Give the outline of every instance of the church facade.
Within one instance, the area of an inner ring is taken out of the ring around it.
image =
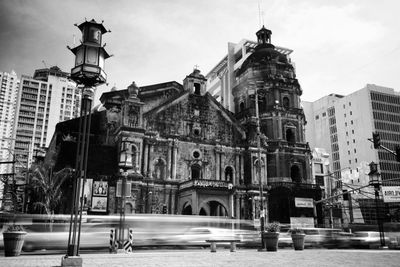
[[[304,138],[305,117],[300,104],[301,89],[291,63],[270,42],[271,31],[263,27],[257,34],[258,44],[236,74],[237,85],[231,89],[234,101],[234,112],[228,111],[206,91],[206,79],[197,68],[185,78],[182,85],[175,81],[141,87],[133,83],[126,89],[107,92],[101,96],[102,108],[93,114],[91,132],[87,179],[84,190],[85,208],[89,213],[115,214],[120,211],[121,181],[126,178],[128,188],[125,207],[125,213],[157,213],[218,216],[241,219],[257,219],[265,212],[260,212],[260,200],[263,201],[268,220],[288,223],[297,218],[308,218],[316,224],[322,220],[321,207],[307,204],[321,198],[321,189],[312,182],[310,166],[311,152]],[[73,156],[76,119],[58,124],[52,145],[56,154],[56,168],[65,167]],[[260,181],[264,196],[260,197]],[[102,195],[95,192],[101,186]],[[259,117],[255,112],[258,103]],[[260,126],[260,135],[257,129],[257,121]]]

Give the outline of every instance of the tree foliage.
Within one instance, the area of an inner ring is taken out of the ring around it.
[[[43,211],[47,214],[54,214],[54,212],[57,208],[63,195],[62,186],[66,180],[72,177],[72,172],[73,170],[69,168],[65,168],[57,172],[53,172],[51,168],[44,164],[39,164],[37,165],[33,165],[28,174],[29,187],[31,188],[32,192],[33,205],[34,211],[38,212],[43,213]]]

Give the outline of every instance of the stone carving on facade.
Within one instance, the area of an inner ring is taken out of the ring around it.
[[[107,123],[107,127],[111,130],[117,128],[120,123],[120,115],[121,111],[120,110],[117,106],[114,106],[109,109],[107,109],[106,113]]]
[[[137,127],[139,123],[139,107],[134,106],[130,105],[126,107],[127,111],[127,115],[125,119],[126,121],[126,126],[133,127]]]

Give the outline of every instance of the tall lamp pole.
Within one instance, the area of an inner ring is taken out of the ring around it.
[[[82,216],[83,203],[80,203],[83,198],[83,190],[87,175],[87,170],[91,117],[91,107],[96,86],[106,83],[106,74],[104,71],[104,60],[110,57],[102,45],[102,35],[109,31],[105,29],[102,23],[98,23],[93,19],[90,21],[85,21],[79,25],[75,24],[82,33],[82,39],[81,44],[73,48],[67,47],[75,56],[75,66],[71,70],[71,74],[70,78],[83,88],[81,103],[81,115],[79,121],[79,132],[75,167],[76,173],[73,185],[73,201],[71,209],[71,213],[67,251],[67,255],[62,258],[61,266],[82,266],[82,259],[79,255],[80,236]]]
[[[380,173],[378,172],[378,168],[376,163],[372,162],[369,164],[370,168],[370,173],[368,174],[370,179],[370,185],[374,187],[375,194],[375,198],[376,218],[377,220],[380,237],[380,242],[382,247],[386,246],[385,245],[385,239],[383,225],[379,210],[380,190],[381,183],[380,178]]]
[[[257,143],[257,156],[258,160],[257,169],[259,185],[260,203],[260,221],[261,243],[261,251],[264,247],[264,245],[263,234],[265,230],[265,216],[264,212],[263,193],[263,189],[262,176],[261,169],[262,165],[261,152],[261,141],[260,122],[259,113],[258,98],[258,94],[257,85],[253,84],[254,88],[255,100],[256,125]]]
[[[119,224],[118,243],[118,252],[125,252],[124,248],[125,242],[125,215],[126,197],[131,197],[130,184],[127,183],[128,169],[131,169],[132,167],[129,161],[130,159],[127,149],[127,142],[122,139],[121,146],[120,160],[119,165],[120,169],[120,173],[122,177],[122,181],[119,181],[120,186],[117,186],[117,188],[121,188],[121,193],[117,192],[117,196],[121,196],[120,203],[120,220]]]

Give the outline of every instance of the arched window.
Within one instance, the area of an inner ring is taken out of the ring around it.
[[[286,130],[286,138],[287,142],[294,143],[295,141],[295,135],[294,130],[293,128],[289,128],[287,129]]]
[[[160,158],[156,161],[155,167],[154,178],[157,179],[165,179],[165,169],[166,165],[164,161]]]
[[[200,93],[200,90],[201,87],[199,83],[194,83],[194,94],[199,95],[200,95],[201,91]]]
[[[301,176],[299,167],[297,165],[293,165],[291,168],[291,178],[292,182],[299,183],[301,182]]]
[[[198,165],[194,165],[192,166],[191,167],[191,179],[194,180],[201,179],[201,167]]]
[[[232,182],[233,180],[233,171],[232,167],[229,166],[225,168],[225,181]]]
[[[259,160],[257,159],[255,159],[253,169],[254,167],[254,172],[255,176],[252,178],[254,179],[253,183],[255,184],[259,184],[260,182],[259,165]],[[264,177],[265,175],[265,168],[264,161],[265,160],[261,159],[261,167],[260,165],[261,173],[261,180],[264,181],[265,181],[266,177]]]
[[[290,107],[290,103],[289,98],[285,96],[284,98],[283,96],[283,107],[285,108],[289,108]]]

